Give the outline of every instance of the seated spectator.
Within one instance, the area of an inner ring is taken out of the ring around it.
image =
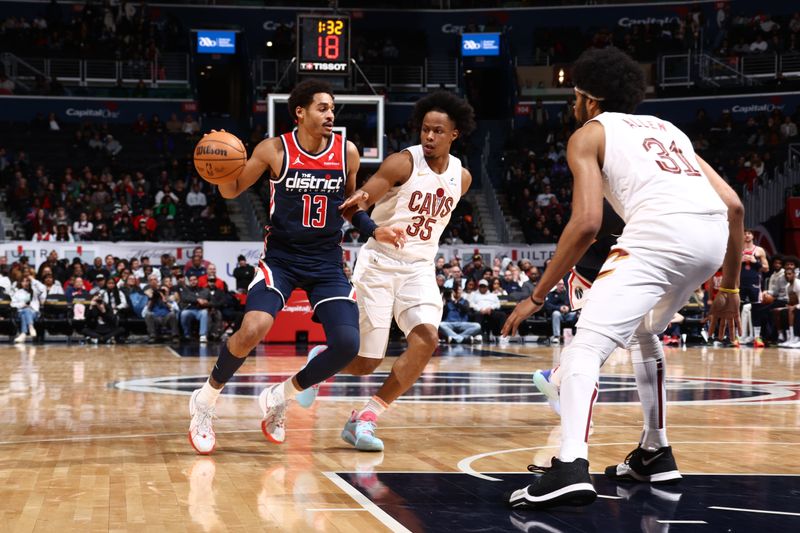
[[[562,322],[571,323],[575,321],[577,314],[575,311],[571,311],[569,305],[569,297],[563,280],[559,280],[555,288],[547,296],[545,300],[544,307],[546,313],[550,314],[552,322],[552,331],[551,344],[556,345],[560,344],[561,338],[561,328]]]
[[[203,343],[207,342],[209,314],[209,290],[198,287],[198,279],[197,275],[191,273],[186,275],[188,283],[182,286],[179,290],[181,314],[180,312],[180,320],[184,340],[189,340],[192,322],[199,321],[200,335],[199,341]]]
[[[85,324],[82,330],[83,335],[94,344],[102,343],[109,344],[116,342],[122,342],[126,333],[125,329],[118,325],[118,318],[114,313],[110,306],[105,302],[101,294],[97,294],[92,299],[90,305],[85,314]]]
[[[103,262],[103,258],[97,255],[93,260],[92,264],[87,270],[87,277],[90,279],[96,279],[99,273],[104,279],[111,278],[111,273],[105,266]]]
[[[224,280],[217,277],[217,267],[213,264],[209,264],[207,268],[207,274],[198,277],[198,286],[201,288],[206,288],[213,287],[219,290],[227,292],[227,285]]]
[[[200,130],[200,126],[198,122],[194,118],[191,114],[187,114],[182,125],[182,132],[186,134],[187,136],[192,137],[198,134]]]
[[[151,237],[155,235],[158,225],[156,220],[153,216],[153,210],[148,207],[144,209],[142,214],[133,218],[133,226],[137,234],[140,234],[140,229],[143,225],[148,233]]]
[[[67,285],[64,291],[65,296],[68,304],[73,304],[74,301],[90,301],[90,290],[85,285],[82,277],[78,276],[78,277],[73,278],[71,284]]]
[[[27,275],[16,282],[11,295],[11,307],[16,308],[20,322],[20,333],[14,340],[15,343],[25,343],[27,336],[36,337],[37,333],[34,324],[39,314],[39,302],[38,298],[34,298],[34,292],[32,286],[32,278]]]
[[[449,278],[445,281],[444,286],[445,288],[449,288],[451,289],[457,286],[464,289],[466,285],[466,279],[462,277],[462,272],[459,266],[454,266],[451,266],[449,274]]]
[[[178,118],[176,113],[172,113],[169,119],[166,123],[166,129],[169,134],[175,134],[181,132],[182,128],[182,122]]]
[[[193,275],[198,278],[207,274],[206,266],[204,264],[202,253],[194,253],[194,254],[191,260],[187,265],[185,271],[187,278]]]
[[[44,299],[52,295],[65,295],[64,290],[61,285],[62,284],[57,283],[52,273],[46,273],[43,278],[43,282],[44,288],[43,293]]]
[[[113,311],[116,316],[125,319],[133,316],[131,305],[126,296],[125,292],[118,288],[113,278],[103,280],[99,277],[97,284],[103,287],[99,293],[103,299],[104,303]],[[98,277],[103,275],[98,273]]]
[[[207,204],[207,200],[206,195],[202,192],[201,188],[201,184],[199,182],[195,182],[192,186],[191,191],[187,194],[186,199],[186,205],[192,208],[204,208]]]
[[[247,263],[247,258],[243,255],[239,255],[237,259],[238,264],[237,265],[233,272],[233,276],[236,281],[236,290],[246,292],[250,283],[253,279],[255,275],[255,268]]]
[[[131,312],[135,317],[142,317],[144,309],[147,303],[147,297],[139,284],[138,278],[133,273],[126,273],[124,279],[124,284],[120,289],[130,302]]]
[[[61,222],[56,227],[56,233],[53,240],[59,242],[74,242],[74,239],[72,235],[66,222]]]
[[[457,286],[452,289],[446,289],[444,293],[444,309],[443,318],[439,328],[441,333],[445,336],[448,343],[454,343],[476,342],[480,341],[481,325],[480,323],[470,321],[470,304],[463,296],[463,292],[461,287]]]
[[[90,240],[93,229],[93,223],[88,219],[88,215],[84,210],[79,214],[79,219],[73,223],[72,232],[76,240],[83,241]]]
[[[173,310],[168,286],[158,286],[158,280],[155,275],[151,275],[148,279],[149,287],[145,289],[145,293],[148,297],[148,301],[144,311],[144,318],[146,323],[149,343],[156,343],[159,339],[159,331],[165,327],[169,329],[173,342],[178,342],[179,336],[177,313]]]
[[[489,285],[487,280],[482,279],[477,282],[477,291],[471,293],[468,299],[471,309],[476,312],[481,324],[482,331],[485,339],[489,339],[491,333],[495,336],[499,336],[506,315],[500,311],[500,302],[498,296],[488,291]]]

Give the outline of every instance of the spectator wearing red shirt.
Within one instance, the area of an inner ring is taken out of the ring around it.
[[[133,223],[134,228],[138,232],[140,227],[143,225],[147,228],[148,235],[152,236],[155,234],[157,227],[157,222],[153,215],[152,208],[147,207],[144,210],[143,214],[135,217]]]
[[[207,268],[207,274],[203,275],[198,278],[198,286],[201,288],[205,288],[213,285],[217,290],[227,292],[227,286],[224,280],[217,277],[217,270],[215,264],[209,264]]]

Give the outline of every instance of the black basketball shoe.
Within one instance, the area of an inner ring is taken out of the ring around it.
[[[510,494],[508,500],[509,506],[515,510],[524,509],[542,509],[562,505],[581,506],[590,504],[596,499],[597,494],[591,482],[588,469],[589,465],[587,460],[580,458],[568,463],[561,461],[554,457],[552,461],[552,466],[548,468],[529,466],[530,471],[543,473],[533,483]]]
[[[651,452],[639,447],[630,452],[623,463],[616,465],[608,466],[605,470],[605,475],[612,479],[645,482],[656,484],[670,484],[679,482],[682,477],[677,467],[670,445]]]

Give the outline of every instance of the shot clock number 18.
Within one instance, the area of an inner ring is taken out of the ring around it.
[[[350,25],[350,17],[340,16],[298,15],[298,71],[302,73],[335,74],[349,74],[350,45],[349,41]]]

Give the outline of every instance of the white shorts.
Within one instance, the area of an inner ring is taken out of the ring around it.
[[[360,251],[352,279],[355,288],[359,310],[360,342],[359,356],[371,358],[383,358],[387,347],[392,318],[394,317],[402,331],[407,335],[419,324],[429,324],[438,329],[443,310],[443,300],[436,282],[434,265],[428,261],[404,261],[378,250],[365,246]]]
[[[723,262],[728,236],[728,222],[718,215],[672,215],[650,224],[629,224],[612,250],[588,293],[577,327],[584,328],[606,335],[624,348],[635,332],[658,334],[664,331],[676,312],[684,306],[695,289],[710,278]]]

